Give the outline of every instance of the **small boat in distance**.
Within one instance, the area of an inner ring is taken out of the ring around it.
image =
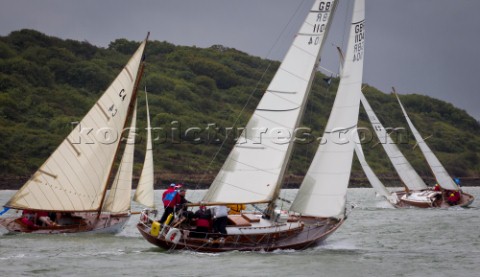
[[[137,89],[142,75],[144,63],[143,58],[148,35],[120,73],[85,116],[44,163],[3,207],[24,211],[21,216],[0,217],[0,224],[11,232],[51,234],[86,232],[103,232],[114,233],[122,230],[130,216],[134,144],[136,123],[136,103]],[[141,179],[135,199],[145,205],[153,207],[153,177],[148,178],[149,185]],[[121,135],[129,117],[131,120],[129,134],[117,172],[109,192],[108,186],[121,145]],[[151,143],[148,147],[144,170],[153,169],[152,158],[147,158]]]
[[[147,241],[164,249],[184,249],[198,252],[247,251],[271,251],[279,249],[304,249],[318,244],[340,227],[346,218],[346,194],[352,166],[354,143],[349,135],[356,130],[363,70],[364,36],[364,0],[355,0],[347,48],[336,98],[319,147],[294,200],[288,210],[280,210],[276,204],[295,140],[291,137],[300,122],[319,61],[320,51],[333,16],[337,1],[316,0],[306,19],[246,127],[239,142],[233,148],[201,202],[191,203],[190,207],[202,206],[201,210],[209,206],[247,205],[254,208],[242,210],[240,214],[229,214],[225,233],[199,232],[195,228],[195,224],[177,214],[170,223],[168,219],[160,226],[149,210],[143,212],[137,225],[138,230]],[[257,209],[263,204],[265,209]]]
[[[439,160],[426,143],[419,132],[413,124],[401,102],[399,97],[394,88],[392,87],[394,96],[396,97],[401,109],[418,145],[430,168],[437,182],[433,190],[439,193],[440,195],[436,201],[434,206],[443,207],[457,206],[464,207],[469,206],[474,200],[474,196],[464,192],[461,189],[450,176]],[[405,201],[414,202],[417,196],[412,192],[406,192]]]
[[[470,195],[468,194],[461,200],[456,203],[449,202],[446,193],[442,193],[438,188],[432,187],[428,187],[423,180],[414,169],[400,150],[381,123],[362,92],[361,97],[361,102],[365,110],[375,132],[388,157],[395,169],[405,187],[405,190],[392,192],[388,191],[369,166],[364,156],[361,144],[356,145],[355,151],[366,176],[372,186],[376,189],[377,193],[386,198],[394,207],[401,208],[409,207],[426,208],[443,208],[453,206],[468,206],[471,202],[469,203]]]

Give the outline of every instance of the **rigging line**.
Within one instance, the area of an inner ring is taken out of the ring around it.
[[[234,121],[233,126],[236,126],[241,116],[250,102],[253,97],[253,95],[259,86],[261,82],[265,76],[273,62],[274,61],[270,61],[261,76],[259,80],[256,84],[255,87],[250,94],[245,104]],[[268,58],[275,47],[284,33],[303,4],[306,0],[303,0],[297,7],[295,11],[292,16],[284,27],[272,46],[269,50],[266,56],[266,60]],[[225,139],[222,143],[219,148],[215,153],[208,165],[206,170],[203,172],[205,172],[199,181],[197,181],[196,187],[200,186],[200,183],[204,181],[207,175],[207,173],[211,167],[213,163],[225,144],[227,139]]]

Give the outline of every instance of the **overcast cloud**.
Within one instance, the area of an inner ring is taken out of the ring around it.
[[[141,41],[150,30],[152,39],[170,42],[179,45],[195,45],[201,47],[208,47],[214,44],[221,44],[264,58],[281,60],[286,52],[306,13],[313,4],[313,0],[141,0],[134,1],[122,0],[43,0],[20,0],[10,1],[0,0],[0,35],[4,36],[15,30],[25,28],[36,29],[49,35],[86,41],[104,47],[117,38],[124,38]],[[389,92],[394,85],[400,94],[413,93],[424,94],[450,102],[480,120],[479,66],[480,62],[480,18],[477,14],[480,9],[480,0],[366,0],[366,45],[364,82],[385,92]],[[334,71],[338,71],[338,58],[331,43],[344,46],[345,22],[350,21],[346,15],[352,4],[352,0],[345,0],[340,2],[322,57],[322,66]]]

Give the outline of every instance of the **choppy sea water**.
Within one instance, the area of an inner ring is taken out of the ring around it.
[[[185,251],[164,251],[144,241],[135,227],[139,215],[133,215],[125,229],[117,235],[91,234],[56,235],[6,234],[4,229],[0,229],[0,276],[363,276],[480,276],[480,188],[464,187],[465,191],[477,197],[471,208],[431,209],[393,209],[371,189],[348,189],[348,203],[351,208],[345,223],[320,246],[302,251],[279,251],[271,253],[255,252],[234,252],[215,254],[202,254]],[[0,203],[5,203],[14,191],[0,191]],[[186,196],[193,200],[201,195],[204,191],[189,191]],[[282,197],[292,199],[297,190],[283,190]],[[162,191],[155,191],[158,197]]]

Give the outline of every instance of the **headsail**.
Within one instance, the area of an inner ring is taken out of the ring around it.
[[[425,142],[420,134],[411,121],[406,112],[397,94],[395,93],[397,99],[407,122],[422,152],[434,175],[439,185],[443,188],[449,190],[457,190],[459,189],[457,185],[450,176],[438,159]]]
[[[100,209],[113,163],[118,148],[120,134],[125,125],[132,100],[135,94],[134,90],[146,42],[146,39],[140,46],[118,76],[91,109],[74,129],[46,161],[18,191],[5,206],[17,209],[47,210],[58,211],[96,211]]]
[[[355,147],[355,152],[358,159],[367,178],[372,186],[377,192],[379,194],[384,197],[392,203],[398,203],[398,197],[390,192],[389,192],[370,167],[365,158],[360,140],[357,132],[356,136],[356,140]]]
[[[203,200],[212,203],[250,203],[269,202],[274,198],[281,183],[292,150],[294,131],[299,124],[318,63],[321,49],[336,5],[336,1],[323,1],[317,0],[313,6],[289,50],[246,127],[242,136],[245,141],[236,144],[215,179]]]
[[[137,106],[136,103],[132,116],[131,123],[123,155],[110,191],[103,207],[103,211],[114,213],[120,213],[129,211],[130,207],[132,186],[133,166],[134,160],[135,138]]]
[[[369,104],[362,92],[361,94],[361,102],[364,107],[369,119],[376,134],[379,140],[391,162],[398,174],[403,183],[412,191],[421,190],[427,189],[427,186],[408,161],[405,157],[387,132],[384,127],[379,120]]]
[[[148,103],[147,92],[145,91],[146,106],[147,118],[147,138],[146,147],[145,158],[142,171],[134,197],[134,201],[151,208],[155,208],[154,199],[154,168],[152,146],[151,129],[149,109]]]
[[[290,209],[304,215],[313,216],[342,218],[345,210],[346,193],[350,177],[354,147],[354,134],[357,126],[363,70],[365,22],[365,0],[356,0],[354,6],[347,49],[340,82],[337,93],[329,119],[327,123],[322,142],[305,177]]]

